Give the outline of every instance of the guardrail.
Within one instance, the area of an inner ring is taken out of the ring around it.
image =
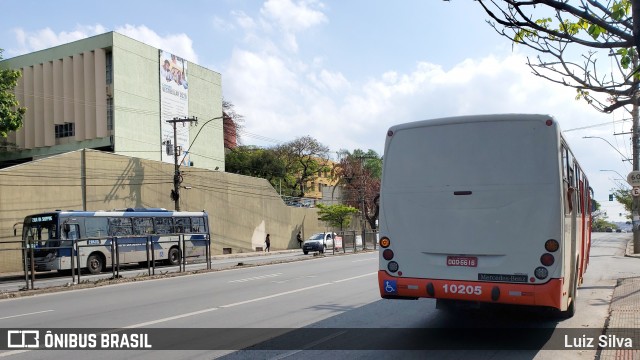
[[[366,231],[363,238],[362,232],[358,231],[340,231],[342,232],[337,232],[337,236],[342,237],[342,250],[345,254],[347,249],[351,249],[355,252],[370,249],[377,250],[378,233],[374,231]]]
[[[187,259],[192,257],[187,255],[187,250],[195,248],[197,243],[203,243],[206,269],[211,269],[211,239],[209,234],[163,234],[161,238],[154,242],[153,238],[159,235],[131,236],[123,236],[61,240],[54,240],[71,245],[57,246],[37,246],[36,242],[41,242],[46,240],[37,241],[33,240],[2,241],[2,244],[15,244],[15,247],[3,248],[0,251],[22,251],[24,280],[26,284],[25,289],[35,289],[37,266],[35,262],[36,253],[47,252],[57,254],[62,250],[69,250],[70,269],[63,269],[62,273],[69,271],[74,284],[81,282],[82,271],[87,264],[82,264],[82,259],[86,260],[96,249],[100,248],[99,252],[108,254],[113,279],[121,277],[121,265],[135,262],[121,262],[121,248],[127,246],[145,246],[146,265],[149,276],[156,274],[156,262],[161,259],[156,259],[156,247],[162,244],[177,244],[180,257],[178,262],[179,272],[186,272]],[[203,236],[203,238],[185,238],[195,235]],[[138,242],[132,242],[132,239],[145,239]],[[191,246],[186,245],[186,241],[191,242]],[[104,251],[105,247],[109,247],[109,251]],[[169,251],[171,246],[165,249]],[[96,241],[100,244],[91,243]],[[168,239],[164,237],[174,237]]]

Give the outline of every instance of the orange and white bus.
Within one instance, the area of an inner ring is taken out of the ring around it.
[[[572,317],[576,310],[576,295],[588,263],[590,240],[592,191],[587,179],[562,135],[556,119],[548,115],[518,114],[502,114],[443,118],[396,125],[389,128],[386,138],[380,199],[380,251],[378,281],[381,297],[388,299],[434,298],[438,309],[462,302],[517,304],[555,308],[562,317]]]

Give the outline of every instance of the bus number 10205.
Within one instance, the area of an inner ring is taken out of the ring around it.
[[[455,294],[480,295],[482,294],[482,290],[481,286],[476,286],[460,284],[456,285],[457,284],[443,284],[443,289],[446,294]]]

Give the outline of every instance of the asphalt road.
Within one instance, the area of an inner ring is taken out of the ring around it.
[[[167,329],[174,339],[194,338],[196,350],[170,341],[155,343],[153,347],[184,350],[123,350],[109,351],[87,350],[17,350],[0,352],[0,357],[15,359],[33,359],[54,358],[79,359],[89,356],[93,359],[208,359],[220,357],[231,359],[291,358],[295,359],[410,358],[481,359],[595,359],[596,350],[541,350],[567,331],[590,329],[600,332],[606,321],[611,296],[617,277],[638,276],[638,260],[622,256],[630,234],[595,233],[589,266],[583,287],[579,291],[577,314],[571,319],[559,321],[545,312],[519,308],[487,307],[451,312],[436,310],[434,300],[396,301],[380,299],[377,286],[377,253],[362,253],[345,256],[328,256],[309,260],[147,281],[0,301],[0,329],[35,329],[64,328],[60,331],[82,328],[103,329],[124,329],[146,332],[150,329]],[[446,340],[445,348],[462,350],[402,350],[420,346],[422,340],[415,337],[433,335],[424,329],[455,329]],[[527,349],[508,349],[514,334],[517,341],[521,335],[531,339],[534,346]],[[465,349],[475,336],[489,344],[485,350]]]

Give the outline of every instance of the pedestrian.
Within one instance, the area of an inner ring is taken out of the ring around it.
[[[303,243],[301,231],[299,231],[297,235],[297,240],[299,244],[299,247],[302,248],[302,243]]]
[[[269,252],[270,250],[270,234],[267,234],[266,236],[265,243],[266,247],[265,248],[265,252]]]

